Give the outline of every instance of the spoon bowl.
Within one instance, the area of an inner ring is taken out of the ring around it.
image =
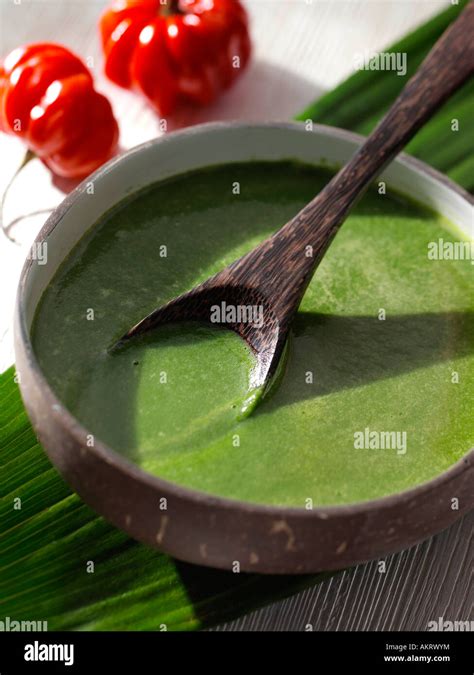
[[[249,414],[259,400],[271,378],[275,374],[286,339],[287,333],[282,327],[269,299],[257,287],[227,284],[225,277],[227,270],[212,277],[189,292],[181,295],[151,313],[131,328],[111,349],[112,353],[126,344],[131,339],[155,329],[165,323],[176,323],[182,321],[195,321],[223,327],[234,331],[247,343],[256,357],[256,363],[250,374],[249,392],[242,406],[239,417]]]

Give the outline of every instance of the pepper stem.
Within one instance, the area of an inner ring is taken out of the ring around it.
[[[21,163],[8,182],[3,192],[0,203],[0,227],[5,236],[12,242],[17,245],[21,245],[15,238],[11,236],[10,231],[12,223],[8,225],[4,225],[4,207],[9,190],[20,173],[29,162],[36,157],[35,153],[30,150],[28,150],[25,154]]]
[[[181,9],[179,5],[179,0],[167,0],[162,6],[160,13],[164,16],[171,16],[175,14],[182,14],[184,13]]]

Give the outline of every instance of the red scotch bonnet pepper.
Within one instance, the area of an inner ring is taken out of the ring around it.
[[[30,151],[40,158],[57,175],[70,178],[85,177],[97,168],[114,153],[118,140],[118,127],[109,101],[95,90],[90,72],[81,60],[64,47],[49,42],[20,47],[9,54],[0,65],[0,130],[6,133],[13,134],[22,139]]]
[[[112,81],[125,88],[140,91],[162,116],[170,115],[185,103],[205,105],[214,100],[220,92],[230,86],[246,66],[251,50],[246,11],[238,0],[115,0],[105,12],[99,22],[105,59],[105,72]]]

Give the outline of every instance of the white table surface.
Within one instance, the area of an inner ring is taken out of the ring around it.
[[[353,72],[355,56],[368,50],[381,50],[449,4],[449,0],[247,0],[245,4],[250,15],[254,52],[252,64],[233,89],[209,108],[196,111],[191,117],[176,119],[175,126],[222,119],[271,120],[289,119],[317,97]],[[106,81],[101,71],[101,58],[96,28],[97,19],[106,3],[101,0],[0,0],[0,56],[4,56],[12,49],[24,43],[49,40],[63,43],[83,57],[92,57],[97,88],[110,98],[121,127],[121,146],[125,149],[159,135],[157,117],[144,101]],[[22,246],[15,246],[0,236],[0,372],[13,363],[11,319],[19,274],[32,240],[46,219],[47,213],[25,218],[16,232]],[[20,216],[58,205],[65,192],[53,184],[51,173],[36,159],[29,164],[15,181],[7,197],[4,214],[7,223]],[[0,188],[1,192],[23,157],[24,148],[16,139],[0,134]]]

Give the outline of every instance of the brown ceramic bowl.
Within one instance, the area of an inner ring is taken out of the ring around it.
[[[342,568],[405,548],[445,528],[474,506],[474,448],[442,475],[412,489],[375,500],[345,505],[306,509],[259,505],[218,497],[182,487],[148,474],[99,441],[92,449],[85,444],[88,432],[59,401],[39,366],[30,340],[30,329],[40,297],[62,261],[81,236],[107,210],[127,194],[157,180],[199,167],[231,161],[295,158],[304,161],[339,165],[348,159],[362,140],[359,136],[335,128],[318,126],[310,133],[299,124],[250,125],[233,123],[204,125],[168,135],[145,144],[108,163],[80,186],[55,210],[36,239],[36,243],[48,242],[48,265],[40,265],[29,258],[24,267],[19,286],[15,317],[15,348],[22,395],[33,426],[51,460],[74,490],[96,511],[135,538],[185,561],[228,569],[238,560],[241,570],[269,573],[305,573]],[[388,186],[438,210],[461,228],[469,227],[472,210],[468,194],[440,174],[416,160],[402,155],[383,173]],[[94,200],[86,193],[87,184],[92,181],[96,187]],[[168,509],[162,512],[159,507],[161,497],[167,498]],[[452,510],[452,498],[459,499],[459,510]]]

